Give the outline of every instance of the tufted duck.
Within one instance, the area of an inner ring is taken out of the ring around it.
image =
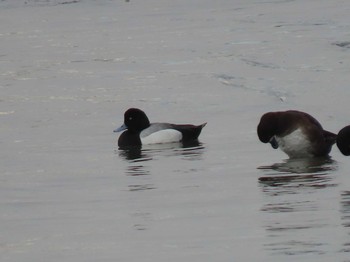
[[[292,110],[281,112],[269,112],[263,115],[257,128],[258,136],[261,142],[266,143],[270,143],[274,149],[279,147],[283,151],[291,158],[315,157],[322,156],[327,156],[331,150],[332,146],[336,141],[337,135],[323,129],[319,122],[309,114],[303,112]]]
[[[120,136],[118,140],[118,146],[122,147],[129,146],[138,146],[148,144],[175,143],[173,142],[184,142],[198,139],[202,129],[206,124],[206,123],[197,126],[188,124],[184,124],[178,125],[179,124],[161,123],[151,123],[146,115],[142,110],[135,108],[130,108],[125,112],[124,117],[124,124],[113,132],[119,132],[125,130]]]

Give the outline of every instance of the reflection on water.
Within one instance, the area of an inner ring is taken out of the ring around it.
[[[349,232],[350,224],[350,191],[345,191],[341,193],[341,210],[340,208],[341,214],[341,218],[343,227],[347,230],[348,230],[348,236],[350,236],[350,230]],[[350,237],[349,240],[343,244],[343,248],[339,251],[341,252],[350,253]]]
[[[328,174],[337,169],[337,162],[329,158],[315,158],[313,159],[288,159],[281,163],[276,163],[270,166],[262,166],[258,168],[264,172],[265,174],[259,178],[260,185],[261,185],[264,192],[271,192],[274,194],[282,193],[291,188],[309,187],[314,188],[320,188],[334,186],[331,182],[332,178]]]
[[[269,166],[264,166],[258,167],[258,169],[267,170],[273,170],[277,171],[281,173],[293,173],[297,174],[308,173],[324,173],[336,169],[335,165],[336,161],[333,160],[329,157],[316,158],[296,159],[288,159],[281,163],[276,163]]]
[[[149,223],[153,220],[152,218],[152,214],[148,212],[136,211],[136,212],[132,214],[132,216],[135,221],[134,225],[133,223],[133,228],[136,230],[140,231],[147,230],[149,226]]]
[[[350,191],[343,191],[341,195],[341,209],[343,224],[344,227],[349,228],[350,228]]]
[[[197,140],[184,143],[179,143],[157,144],[144,146],[142,147],[140,146],[121,148],[118,149],[119,156],[128,161],[133,162],[139,162],[152,160],[155,156],[160,155],[179,156],[183,156],[184,159],[193,160],[198,160],[203,153],[204,146],[198,141]]]
[[[321,238],[317,235],[326,232],[330,222],[324,218],[323,214],[329,212],[328,207],[324,207],[320,198],[328,195],[326,194],[338,185],[334,181],[334,172],[337,168],[337,163],[329,158],[316,158],[314,159],[288,159],[281,163],[276,163],[269,166],[263,166],[258,168],[264,174],[259,179],[259,184],[265,200],[260,212],[264,218],[264,227],[267,234],[266,242],[264,245],[267,250],[273,254],[286,255],[319,255],[324,254],[327,246],[329,245],[328,238]]]
[[[150,171],[142,165],[130,165],[127,167],[126,174],[132,176],[136,176],[149,175],[150,173]]]
[[[126,168],[125,174],[129,176],[139,177],[140,176],[151,175],[150,164],[152,160],[156,160],[162,157],[180,157],[184,160],[189,160],[191,161],[200,160],[202,155],[204,151],[204,146],[198,141],[190,141],[192,142],[181,143],[177,143],[159,144],[135,147],[119,148],[117,152],[121,158],[125,160],[128,164]],[[129,191],[140,191],[154,189],[156,188],[156,186],[144,180],[139,179],[137,184],[129,185]],[[138,183],[143,180],[143,183]]]
[[[174,165],[171,167],[177,167],[175,166],[180,160],[191,161],[201,160],[205,147],[197,141],[193,141],[188,143],[180,143],[160,144],[137,147],[120,148],[114,152],[126,163],[125,174],[130,178],[127,187],[128,191],[132,192],[132,196],[142,200],[144,197],[143,193],[159,188],[154,182],[154,176],[152,176],[152,169],[156,169],[160,166],[164,166],[159,162],[165,159],[173,161]],[[142,205],[135,207],[135,212],[131,214],[133,223],[133,230],[142,231],[148,230],[153,219],[153,214]]]
[[[154,185],[152,184],[144,184],[142,185],[129,185],[129,190],[132,191],[141,191],[146,190],[155,189]]]
[[[120,151],[115,151],[118,152],[120,157],[126,160],[129,160],[134,162],[138,162],[151,160],[147,154],[141,150],[141,147],[136,146],[134,147],[130,147],[123,149],[118,150]]]

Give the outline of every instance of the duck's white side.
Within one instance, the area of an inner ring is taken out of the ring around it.
[[[143,130],[140,134],[141,143],[144,145],[156,144],[171,143],[180,142],[182,139],[182,134],[181,132],[174,129],[170,129],[171,125],[166,123],[154,123],[149,127]]]

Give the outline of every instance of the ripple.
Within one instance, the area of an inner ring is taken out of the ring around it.
[[[129,166],[128,166],[126,171],[126,175],[133,176],[138,176],[149,175],[150,173],[150,172],[148,169],[141,165],[134,166],[136,165],[131,165]]]
[[[310,241],[299,241],[291,240],[293,241],[288,241],[284,242],[265,245],[269,250],[274,252],[275,254],[292,255],[296,255],[309,254],[320,255],[326,253],[322,250],[321,249],[326,244]]]
[[[141,191],[155,189],[157,188],[152,184],[144,184],[142,185],[129,185],[128,188],[129,186],[129,191]]]
[[[336,42],[332,44],[342,48],[350,48],[350,41],[345,41],[341,42]]]

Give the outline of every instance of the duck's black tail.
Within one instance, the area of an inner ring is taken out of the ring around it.
[[[191,125],[187,124],[183,125],[173,125],[173,128],[181,132],[183,136],[182,139],[182,141],[187,141],[194,140],[198,139],[202,129],[207,123],[203,123],[203,124],[197,126],[195,125]]]
[[[323,135],[327,144],[327,145],[331,146],[336,143],[337,135],[331,132],[324,130],[323,131]]]

